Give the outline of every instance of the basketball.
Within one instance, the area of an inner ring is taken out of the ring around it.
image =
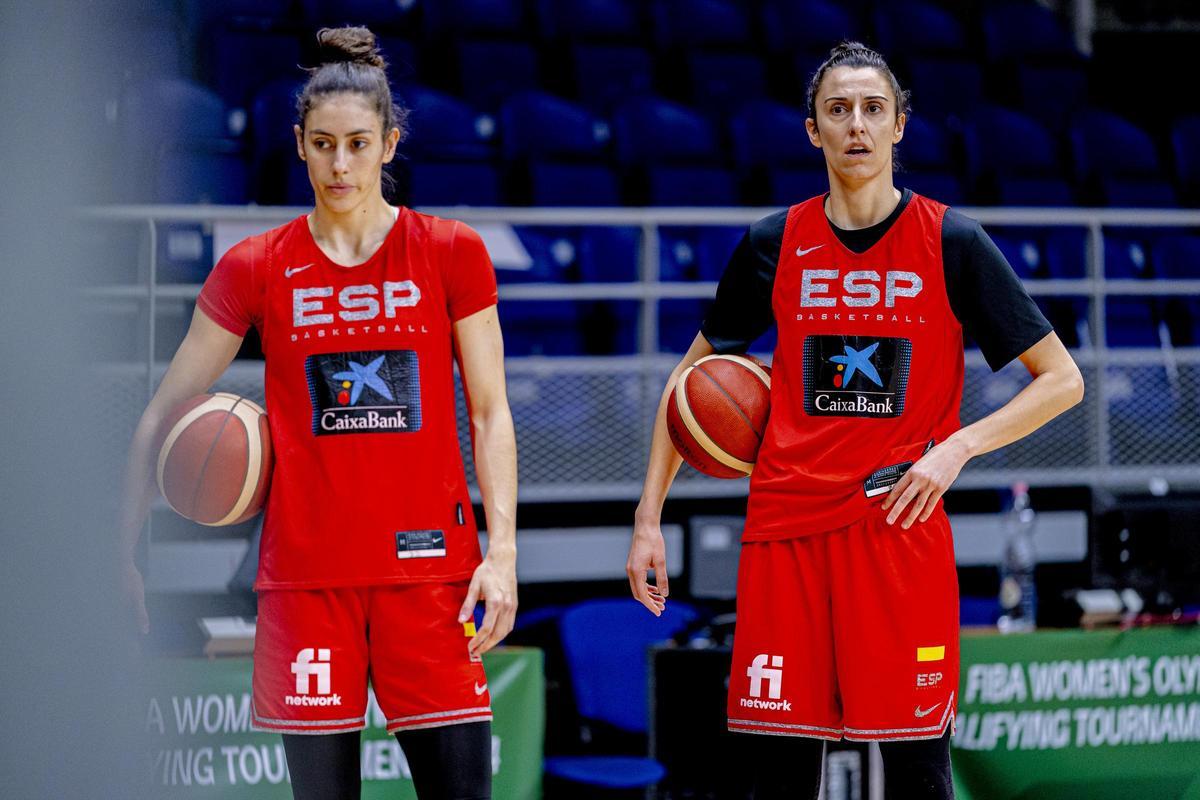
[[[697,361],[681,374],[667,406],[667,426],[672,443],[687,463],[702,473],[719,478],[742,478],[752,472],[770,408],[770,368],[754,357],[734,355],[711,355]]]
[[[228,393],[198,395],[178,405],[163,424],[164,433],[157,461],[157,483],[164,498],[177,513],[196,522],[210,526],[230,525],[245,521],[259,512],[265,500],[272,470],[273,456],[266,414],[263,408],[250,400]]]

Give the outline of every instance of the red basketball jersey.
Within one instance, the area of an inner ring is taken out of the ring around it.
[[[862,517],[881,497],[867,497],[863,483],[878,468],[918,459],[930,439],[941,441],[958,429],[963,375],[963,334],[947,298],[941,250],[941,225],[946,206],[915,194],[894,224],[876,244],[860,255],[846,248],[831,229],[819,196],[789,209],[771,300],[779,334],[774,356],[770,416],[751,481],[745,540],[784,539],[843,527]]]
[[[347,268],[331,261],[314,242],[305,216],[234,246],[218,263],[198,297],[198,306],[217,323],[241,336],[254,324],[260,333],[266,360],[266,405],[276,461],[265,514],[257,588],[309,588],[468,578],[481,557],[457,434],[452,362],[452,323],[497,302],[495,274],[480,237],[466,225],[403,209],[379,250],[363,264]]]

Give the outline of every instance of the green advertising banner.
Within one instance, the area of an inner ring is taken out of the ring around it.
[[[145,727],[150,740],[149,767],[156,798],[291,798],[289,778],[280,735],[250,729],[251,660],[242,658],[213,660],[173,659],[156,662],[157,679],[147,703]],[[543,743],[545,723],[543,662],[541,650],[529,648],[501,648],[484,655],[493,710],[492,745],[493,795],[502,800],[535,800],[541,796]],[[386,733],[385,720],[372,694],[362,739],[361,760],[364,800],[416,800],[407,761],[395,738]]]
[[[1193,626],[1117,631],[1060,631],[1007,635],[964,635],[962,642],[959,711],[952,755],[956,795],[960,800],[1047,799],[1128,800],[1200,800],[1200,628]]]

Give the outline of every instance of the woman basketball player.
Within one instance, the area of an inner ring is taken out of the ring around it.
[[[950,744],[958,682],[958,596],[952,538],[940,499],[969,459],[1021,439],[1081,400],[1084,385],[1077,366],[978,222],[893,184],[894,146],[902,140],[909,100],[881,55],[858,43],[841,43],[816,72],[807,91],[809,141],[825,156],[830,191],[754,223],[735,250],[699,334],[669,380],[659,407],[627,568],[633,595],[658,614],[669,595],[660,520],[662,503],[681,461],[664,430],[664,406],[682,370],[708,353],[741,353],[773,323],[777,328],[769,418],[751,482],[738,581],[738,617],[728,698],[728,727],[735,731],[765,735],[749,746],[756,799],[817,797],[823,740],[880,741],[888,798],[951,798]],[[975,338],[994,371],[1018,357],[1034,378],[1002,409],[966,427],[960,427],[964,330]],[[894,486],[872,476],[878,469],[912,463]]]
[[[506,395],[494,271],[480,237],[466,225],[388,205],[381,190],[382,167],[391,161],[405,132],[405,112],[395,107],[373,33],[363,27],[319,31],[321,58],[297,101],[296,145],[316,195],[313,212],[240,243],[221,259],[203,287],[189,331],[136,429],[128,475],[123,535],[125,590],[147,630],[142,581],[132,558],[152,492],[155,431],[174,405],[211,387],[235,356],[250,325],[259,329],[265,355],[266,401],[276,462],[266,510],[257,582],[258,622],[254,653],[253,724],[257,729],[282,732],[295,798],[358,798],[360,730],[365,726],[368,675],[383,713],[408,758],[421,800],[489,798],[491,777],[490,699],[480,657],[511,630],[516,608],[515,547],[516,458],[514,432]],[[481,558],[456,430],[452,362],[456,358],[467,390],[476,466],[490,536],[487,557]],[[484,622],[474,635],[472,613],[478,599],[487,602]]]

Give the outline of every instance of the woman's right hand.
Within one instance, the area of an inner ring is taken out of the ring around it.
[[[637,520],[635,524],[626,570],[633,596],[657,617],[662,615],[669,590],[665,552],[665,543],[658,520]],[[654,570],[655,576],[653,584],[649,582],[648,573],[650,569]]]
[[[120,592],[124,607],[130,610],[141,634],[149,633],[149,621],[145,603],[145,590],[143,577],[135,565],[131,562],[126,562],[121,569],[120,582]]]

